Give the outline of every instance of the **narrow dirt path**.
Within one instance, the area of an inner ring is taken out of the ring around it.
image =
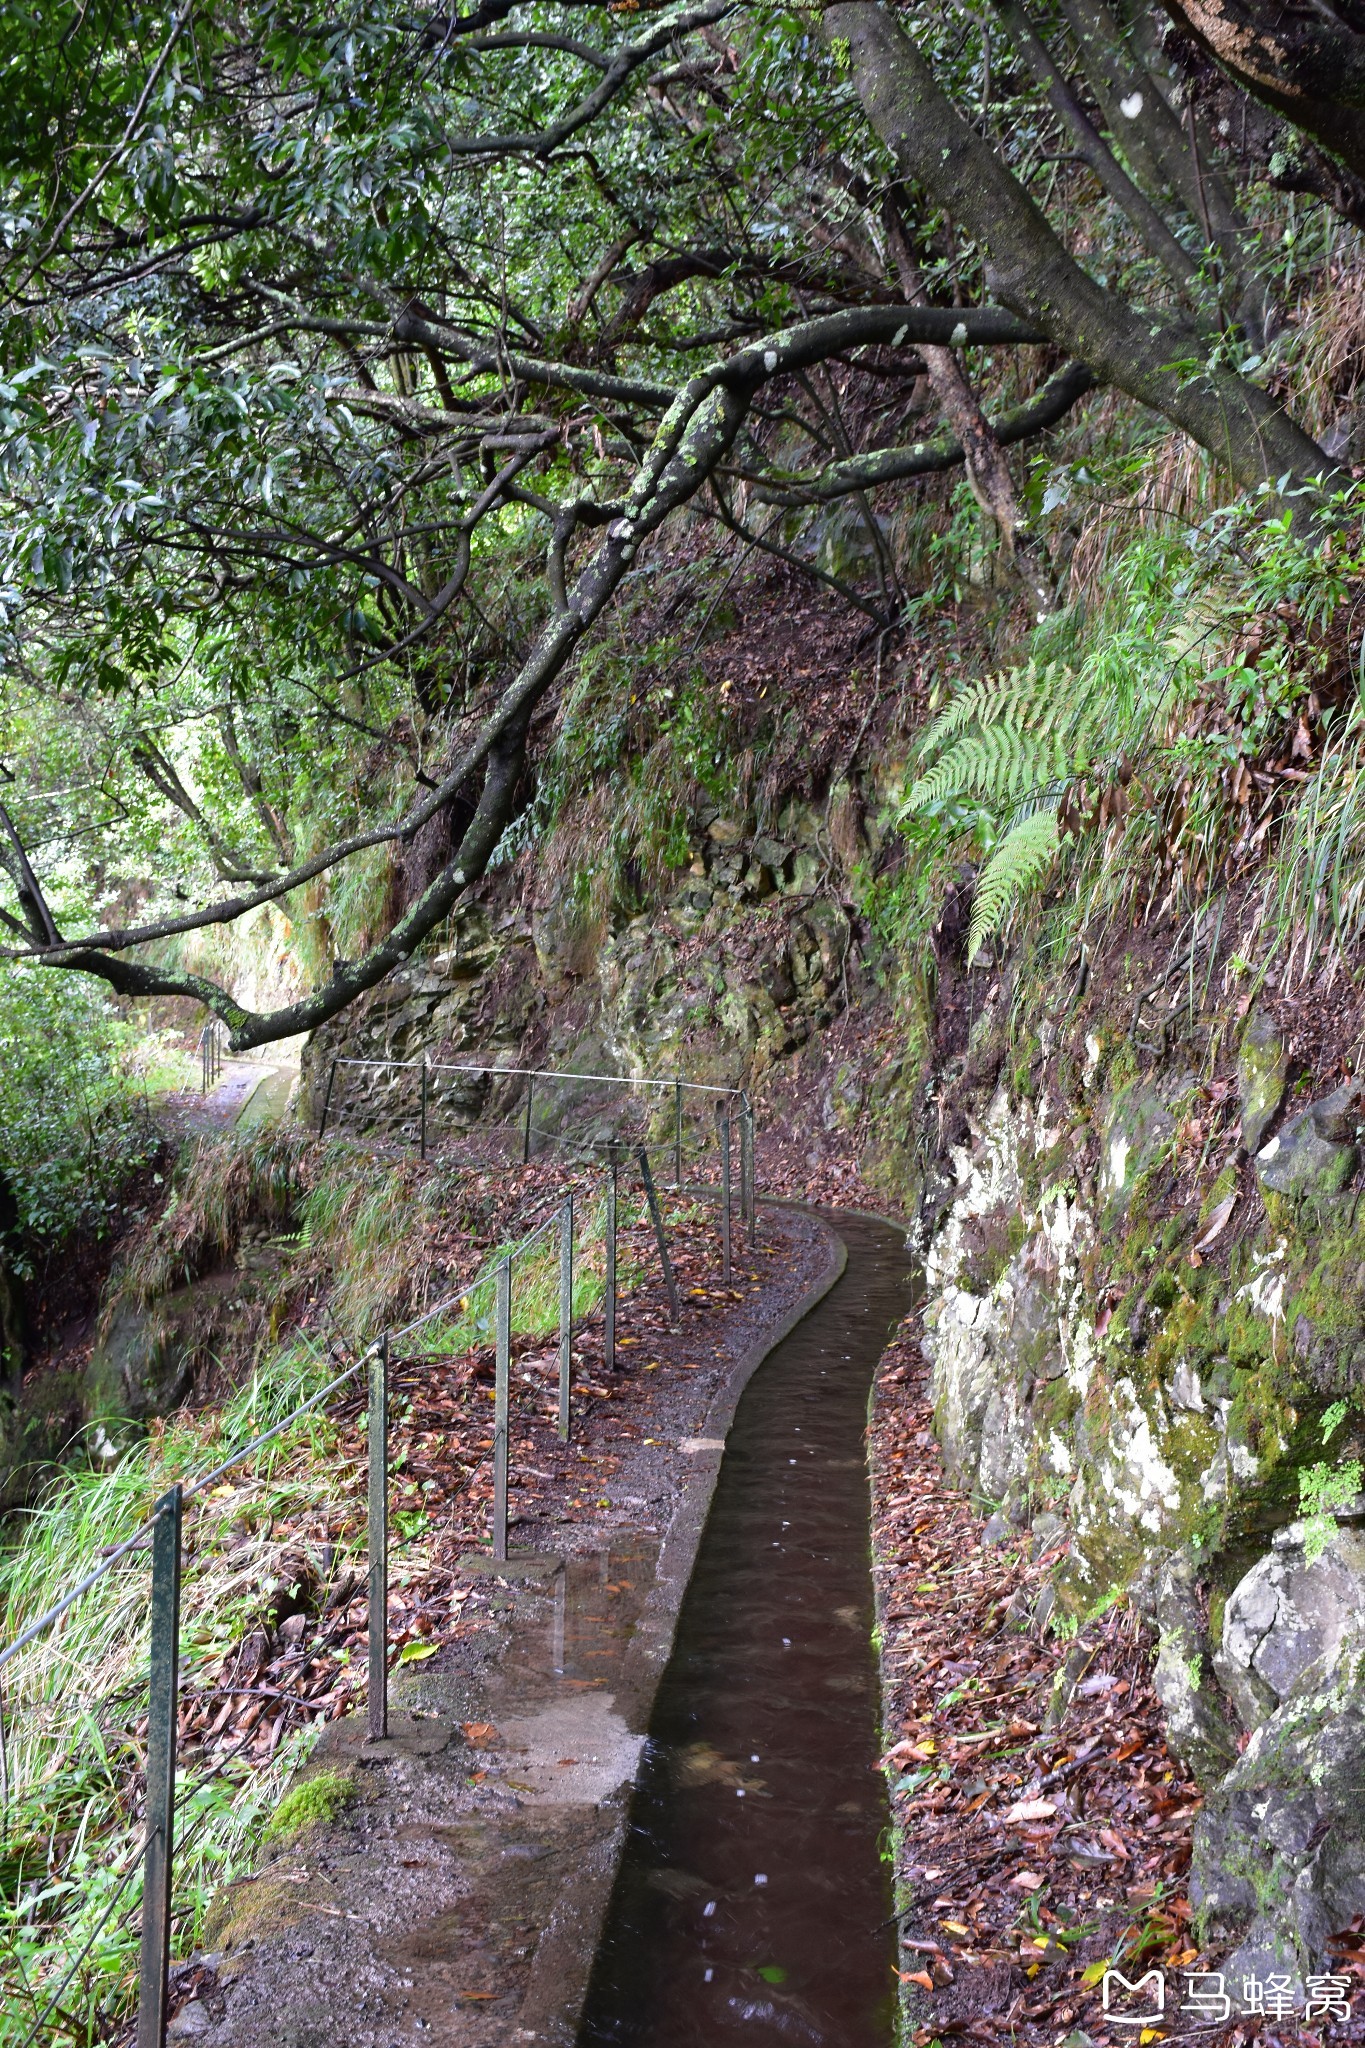
[[[226,1061],[215,1087],[205,1095],[192,1088],[162,1097],[158,1107],[158,1117],[174,1135],[205,1133],[278,1121],[284,1116],[298,1073],[296,1064],[253,1060]]]

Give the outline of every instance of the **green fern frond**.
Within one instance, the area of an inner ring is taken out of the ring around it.
[[[982,677],[962,690],[924,732],[920,749],[926,756],[937,752],[946,742],[973,724],[1005,722],[1038,724],[1045,721],[1049,708],[1064,699],[1062,686],[1070,680],[1070,671],[1055,662],[1042,667],[1031,661],[1024,666]]]
[[[991,724],[960,739],[912,788],[902,808],[907,817],[954,796],[972,795],[985,802],[1011,805],[1044,793],[1085,770],[1089,760],[1089,747],[1070,745],[1057,733],[1034,733],[1012,724]]]
[[[968,965],[972,963],[984,940],[999,928],[1024,891],[1050,867],[1060,841],[1056,812],[1043,808],[1024,817],[997,845],[978,877],[974,892],[968,939]]]
[[[1073,741],[1087,725],[1089,707],[1072,671],[1056,661],[1042,666],[1030,661],[1025,666],[987,676],[967,686],[924,732],[917,750],[919,763],[927,764],[940,757],[941,768],[965,736],[1004,731],[1040,736],[1065,733]],[[921,808],[955,786],[955,774],[943,785],[933,768],[919,778],[904,807],[904,815]]]

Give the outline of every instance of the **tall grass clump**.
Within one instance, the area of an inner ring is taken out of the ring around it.
[[[307,1134],[281,1126],[261,1125],[241,1134],[216,1135],[199,1139],[176,1170],[170,1200],[161,1215],[134,1239],[117,1270],[104,1315],[106,1327],[120,1307],[130,1303],[143,1308],[234,1255],[248,1220],[266,1221],[283,1227],[307,1183],[312,1142]]]
[[[149,1621],[150,1558],[136,1549],[110,1569],[59,1621],[5,1669],[5,1798],[0,1861],[0,2048],[19,2048],[55,1996],[56,2006],[38,2038],[86,2044],[105,2039],[135,2001]],[[210,1416],[173,1418],[106,1467],[65,1472],[14,1522],[11,1542],[0,1560],[0,1644],[11,1641],[145,1520],[170,1484],[191,1481],[319,1390],[334,1369],[311,1345],[299,1342],[274,1356]],[[335,1421],[315,1409],[210,1491],[187,1516],[181,1636],[182,1696],[205,1686],[262,1613],[263,1590],[295,1567],[301,1526],[359,1527],[354,1480]],[[312,1739],[307,1728],[286,1735],[269,1757],[182,1758],[175,1867],[175,1953],[194,1948],[212,1892],[249,1862],[263,1816],[272,1810]],[[340,1571],[350,1547],[345,1539],[318,1558],[319,1575]]]
[[[503,1242],[487,1254],[477,1276],[461,1296],[454,1317],[435,1320],[418,1338],[423,1355],[454,1355],[495,1341],[497,1269],[504,1258],[512,1257],[511,1329],[514,1335],[546,1338],[558,1330],[560,1258],[558,1232],[553,1228],[532,1242],[529,1234]],[[591,1314],[601,1303],[605,1290],[606,1254],[606,1199],[603,1193],[590,1203],[576,1200],[573,1308],[575,1322]],[[624,1241],[618,1246],[618,1286],[623,1292],[637,1284],[642,1271]],[[618,1199],[618,1238],[639,1221],[644,1207],[623,1190]]]

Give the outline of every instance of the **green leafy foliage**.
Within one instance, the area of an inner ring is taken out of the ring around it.
[[[928,727],[916,752],[920,772],[902,808],[901,819],[961,822],[975,815],[977,829],[993,839],[975,886],[968,942],[968,961],[973,961],[985,939],[999,929],[1018,900],[1051,867],[1059,842],[1057,809],[1068,784],[1090,765],[1098,738],[1098,707],[1077,690],[1075,676],[1062,662],[1030,663],[966,686]]]
[[[968,944],[968,964],[972,963],[985,940],[999,928],[1015,902],[1051,867],[1059,843],[1056,813],[1042,808],[1022,818],[993,849],[977,879],[973,895]]]
[[[6,1671],[6,1830],[0,1850],[0,2048],[21,2048],[47,2001],[64,1985],[60,2016],[37,2038],[92,2043],[110,2038],[135,2002],[141,1820],[134,1787],[143,1764],[148,1645],[148,1553],[135,1549]],[[0,1604],[9,1641],[141,1524],[166,1487],[202,1473],[227,1452],[284,1419],[330,1379],[331,1363],[307,1343],[279,1351],[214,1414],[171,1419],[157,1437],[95,1454],[89,1468],[62,1472],[20,1518],[0,1559]],[[244,1497],[228,1487],[202,1504],[182,1595],[182,1683],[202,1684],[259,1618],[262,1592],[290,1552],[282,1528],[326,1505],[345,1523],[348,1503],[336,1421],[313,1410],[259,1452]],[[242,1755],[180,1774],[176,1863],[177,1944],[194,1947],[214,1888],[250,1864],[259,1832],[309,1748],[314,1730],[288,1734],[263,1766]],[[333,1569],[344,1570],[350,1549],[342,1544]]]
[[[1362,1490],[1362,1465],[1360,1460],[1352,1459],[1334,1467],[1321,1462],[1299,1471],[1300,1506],[1305,1519],[1304,1549],[1306,1562],[1311,1565],[1324,1553],[1339,1530],[1334,1511],[1347,1508]]]
[[[1088,596],[1032,633],[1028,661],[964,683],[926,729],[913,755],[914,777],[900,826],[931,864],[975,861],[983,900],[969,942],[973,952],[1022,905],[1059,858],[1072,886],[1056,894],[1054,940],[1119,907],[1126,914],[1199,909],[1225,882],[1257,876],[1250,934],[1259,926],[1270,949],[1297,948],[1301,966],[1325,947],[1346,948],[1365,931],[1365,723],[1355,685],[1330,652],[1351,622],[1365,570],[1361,489],[1343,490],[1307,532],[1255,497],[1214,511],[1185,529],[1142,534],[1112,551]],[[1055,826],[1029,824],[1046,812]]]
[[[38,1241],[58,1242],[79,1228],[100,1228],[129,1173],[152,1157],[160,1143],[126,1067],[132,1032],[94,988],[48,970],[0,966],[0,1166],[15,1203],[16,1225],[8,1256],[21,1273],[30,1267]]]

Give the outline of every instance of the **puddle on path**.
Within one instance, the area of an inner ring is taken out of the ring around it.
[[[637,1703],[624,1683],[623,1669],[643,1601],[652,1581],[659,1548],[656,1538],[630,1535],[606,1551],[567,1556],[562,1570],[545,1586],[528,1588],[520,1595],[521,1628],[486,1680],[487,1707],[496,1724],[509,1787],[533,1803],[596,1804],[634,1780],[643,1746]]]
[[[850,1254],[846,1275],[754,1376],[739,1405],[669,1666],[659,1692],[632,1812],[629,1845],[591,1987],[579,2048],[725,2048],[728,2043],[792,2043],[794,2048],[887,2048],[893,2034],[895,1953],[889,1875],[879,1848],[889,1817],[877,1757],[878,1706],[864,1437],[870,1380],[890,1330],[912,1303],[911,1272],[900,1232],[868,1221],[834,1218]]]

